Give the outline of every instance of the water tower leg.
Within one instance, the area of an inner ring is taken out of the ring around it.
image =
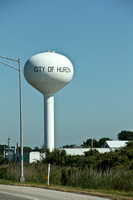
[[[44,95],[44,144],[50,151],[50,152],[54,150],[54,96],[52,95]]]

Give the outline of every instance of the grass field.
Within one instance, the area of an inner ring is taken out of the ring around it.
[[[133,170],[118,169],[107,171],[104,172],[86,168],[68,167],[64,167],[51,165],[50,182],[50,186],[47,186],[47,182],[46,178],[47,172],[47,164],[42,163],[24,164],[24,174],[26,181],[23,185],[19,183],[20,166],[21,165],[13,163],[8,163],[0,166],[0,184],[19,185],[38,187],[51,189],[77,193],[84,194],[89,194],[99,196],[109,197],[113,199],[120,200],[125,199],[129,200],[133,199],[133,189],[132,191],[133,183]]]

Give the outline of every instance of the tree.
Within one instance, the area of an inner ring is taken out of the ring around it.
[[[44,164],[45,163],[53,164],[58,165],[64,165],[65,163],[66,156],[66,152],[67,151],[63,150],[56,149],[51,152],[50,153],[49,149],[46,149],[45,155],[47,156],[43,159]]]
[[[5,149],[6,145],[0,145],[0,155],[3,155],[4,149]]]
[[[102,147],[104,145],[105,141],[110,140],[111,140],[111,139],[107,137],[104,137],[98,140],[100,141],[98,142],[100,147]]]
[[[63,148],[73,148],[77,145],[76,144],[73,144],[69,145],[64,145]]]
[[[33,151],[39,151],[39,149],[36,145],[36,148],[35,146]]]
[[[129,131],[124,131],[126,130],[122,131],[118,134],[118,139],[121,140],[133,140],[133,132]]]
[[[84,141],[82,146],[85,147],[92,147],[92,146],[96,148],[100,147],[99,146],[99,144],[96,139],[87,139],[85,143]]]
[[[27,152],[31,152],[32,150],[32,148],[25,146],[24,148],[23,146],[23,151]]]

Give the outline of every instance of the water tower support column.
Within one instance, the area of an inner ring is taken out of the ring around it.
[[[54,96],[52,95],[44,95],[44,143],[46,147],[50,150],[50,153],[53,149],[54,151]]]

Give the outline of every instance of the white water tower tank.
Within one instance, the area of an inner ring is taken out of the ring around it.
[[[53,52],[45,52],[33,56],[26,61],[24,68],[24,75],[27,82],[39,91],[44,95],[44,143],[47,148],[51,151],[54,150],[54,94],[57,92],[67,84],[69,83],[73,76],[73,72],[74,72],[72,64],[68,58],[60,54]]]

